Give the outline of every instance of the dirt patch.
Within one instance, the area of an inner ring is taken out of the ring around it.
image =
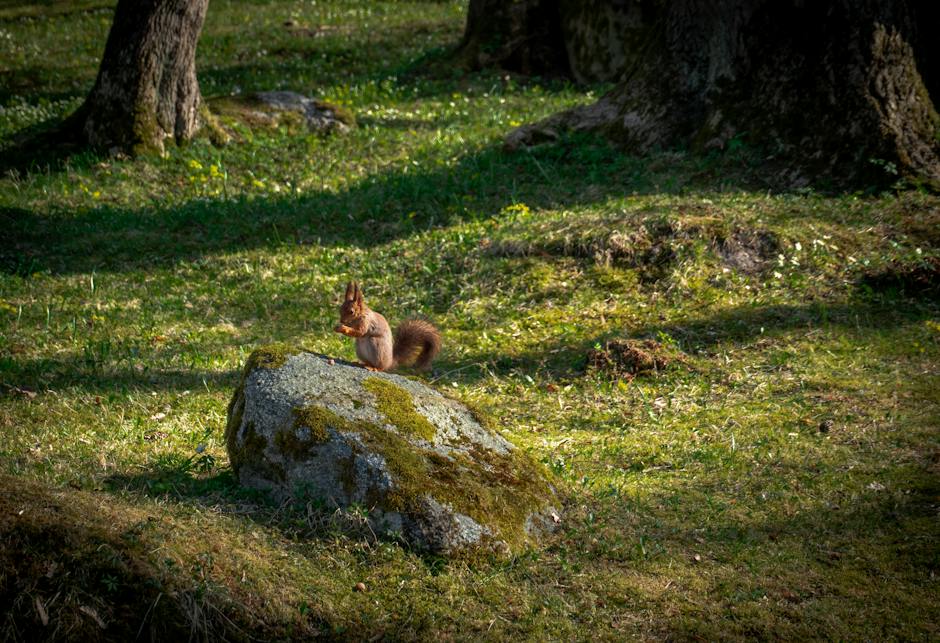
[[[919,261],[907,263],[895,261],[882,268],[865,272],[859,282],[861,288],[878,293],[889,294],[893,293],[910,297],[934,297],[940,295],[940,257],[930,257]]]
[[[657,374],[676,364],[685,363],[685,358],[679,351],[654,340],[615,339],[607,341],[602,347],[588,350],[587,365],[588,371],[601,372],[620,379],[632,379],[637,376]]]
[[[781,247],[780,241],[776,235],[766,230],[738,229],[725,238],[716,238],[713,247],[723,263],[727,266],[749,274],[756,274],[765,269],[770,261],[779,254]]]

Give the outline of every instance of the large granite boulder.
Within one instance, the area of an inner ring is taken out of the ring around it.
[[[348,363],[277,344],[257,350],[250,356],[242,378],[229,406],[226,439],[232,465],[243,485],[269,491],[278,499],[313,497],[340,508],[356,506],[366,509],[372,528],[382,534],[400,537],[415,547],[445,554],[471,546],[511,548],[532,544],[559,521],[557,497],[544,469],[492,429],[485,418],[422,383],[394,374],[373,372]]]

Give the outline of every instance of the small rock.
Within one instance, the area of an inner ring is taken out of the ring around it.
[[[343,132],[348,131],[354,120],[348,112],[327,103],[290,91],[269,91],[255,93],[252,98],[270,110],[284,112],[296,112],[303,115],[309,130],[324,133],[335,131]]]

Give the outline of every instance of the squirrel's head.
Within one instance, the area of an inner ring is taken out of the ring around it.
[[[363,316],[367,310],[362,293],[357,282],[350,282],[347,286],[343,303],[340,308],[340,318],[343,322],[355,320]]]

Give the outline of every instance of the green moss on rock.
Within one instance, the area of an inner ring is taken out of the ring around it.
[[[414,515],[424,512],[425,498],[429,497],[493,530],[494,537],[515,546],[526,543],[525,523],[530,515],[543,509],[552,499],[547,474],[527,456],[517,449],[501,454],[465,440],[447,453],[427,447],[437,434],[435,426],[416,409],[411,393],[402,387],[379,377],[368,377],[361,385],[375,397],[375,406],[386,422],[379,423],[346,418],[325,407],[313,404],[293,409],[293,422],[270,437],[279,452],[301,461],[337,433],[358,436],[348,444],[353,451],[340,464],[340,483],[349,495],[363,482],[357,478],[356,459],[367,451],[383,457],[394,486],[386,493],[380,489],[365,490],[368,504],[382,510]],[[276,480],[286,480],[283,467],[267,463],[264,452],[269,442],[249,423],[241,434],[245,408],[245,383],[253,370],[278,368],[302,350],[275,343],[255,350],[248,359],[240,382],[230,403],[226,438],[233,468],[236,472],[245,467]],[[476,408],[471,413],[485,426],[493,427],[489,417]]]
[[[263,436],[257,433],[253,424],[249,423],[246,427],[243,440],[233,448],[230,446],[229,451],[232,467],[237,472],[245,463],[255,460],[255,456],[260,456],[261,452],[268,446],[267,441]]]
[[[251,353],[246,363],[244,374],[246,378],[249,373],[258,368],[276,369],[284,365],[289,357],[304,352],[300,349],[283,343],[276,343],[260,347]]]
[[[404,513],[420,510],[420,504],[425,496],[430,496],[483,525],[491,526],[500,538],[511,544],[521,544],[526,540],[525,525],[527,517],[547,505],[548,474],[526,455],[517,449],[505,454],[477,447],[468,455],[456,450],[446,455],[414,445],[404,436],[367,422],[358,422],[351,428],[369,448],[383,457],[396,484],[380,508]]]
[[[239,383],[228,406],[228,419],[224,436],[233,468],[236,472],[245,459],[238,454],[243,454],[246,447],[248,438],[247,431],[245,441],[239,446],[238,434],[243,418],[245,405],[244,390],[246,380],[250,373],[259,368],[274,369],[283,366],[291,355],[298,354],[302,350],[278,343],[261,347],[252,352],[248,358]],[[261,450],[267,446],[266,442],[261,445]],[[263,436],[257,436],[263,442]]]
[[[319,109],[330,111],[338,121],[350,127],[354,127],[356,124],[356,119],[353,112],[341,106],[319,100],[314,102]]]
[[[329,428],[339,431],[349,431],[355,428],[353,424],[341,417],[321,407],[315,406],[310,406],[293,409],[294,421],[291,429],[282,430],[276,433],[274,440],[280,451],[287,454],[296,459],[301,459],[307,456],[316,445],[324,443],[329,439]],[[304,429],[308,432],[305,436]]]
[[[306,426],[311,432],[310,440],[321,443],[326,441],[329,436],[328,429],[333,428],[341,431],[348,422],[337,415],[317,406],[302,407],[293,409],[295,430]]]
[[[384,379],[376,378],[369,378],[363,381],[362,386],[376,397],[378,410],[385,416],[388,421],[405,435],[414,435],[432,442],[436,434],[436,429],[433,424],[416,410],[411,394],[405,389]]]

